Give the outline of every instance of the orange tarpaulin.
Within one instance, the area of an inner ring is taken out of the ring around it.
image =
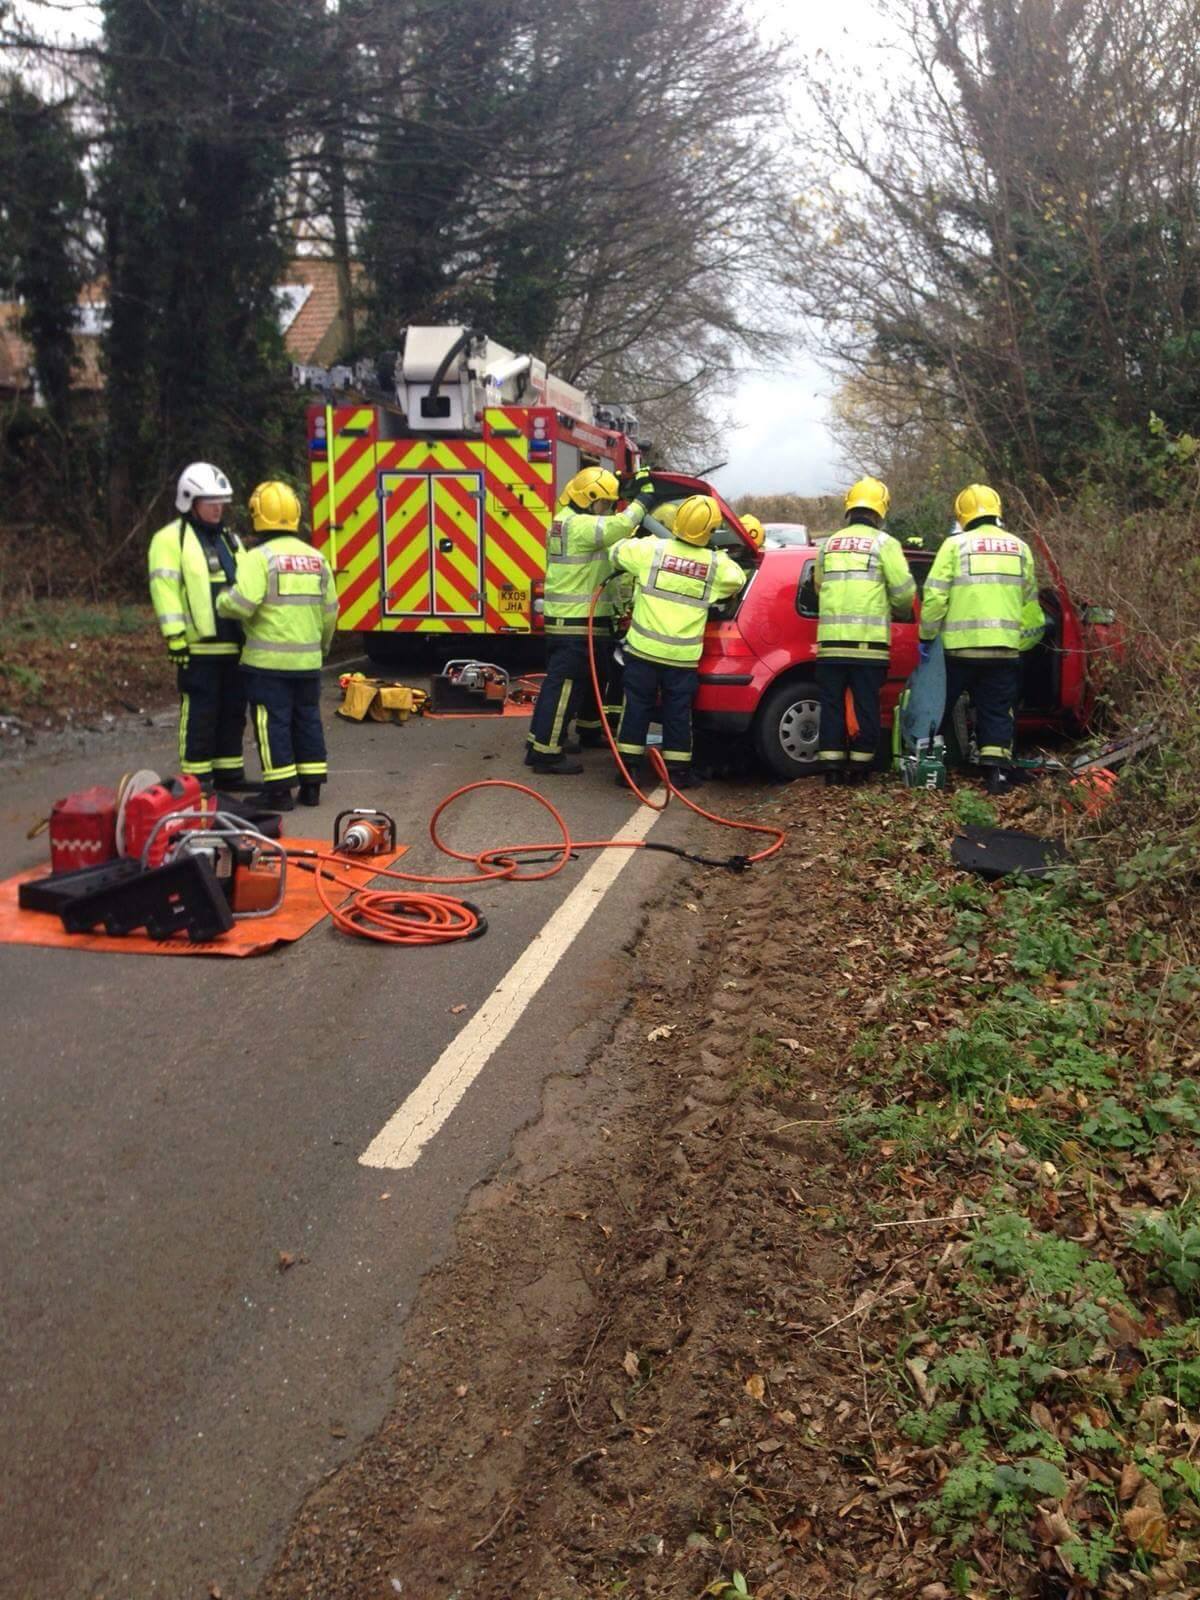
[[[533,701],[521,702],[510,701],[505,702],[500,712],[480,710],[466,710],[449,712],[427,710],[421,714],[425,720],[446,720],[456,718],[487,719],[492,720],[502,717],[530,717],[533,707]]]
[[[271,917],[239,919],[229,931],[211,942],[190,943],[182,933],[163,941],[153,940],[143,930],[119,937],[102,933],[68,934],[57,914],[22,910],[18,904],[18,886],[23,882],[48,875],[48,864],[24,871],[0,883],[0,944],[21,944],[112,952],[186,956],[201,955],[239,957],[263,954],[281,943],[297,941],[327,915],[318,897],[314,872],[289,862],[284,903]],[[289,849],[329,851],[329,840],[284,839]],[[378,865],[387,868],[405,852],[406,845],[378,857]]]

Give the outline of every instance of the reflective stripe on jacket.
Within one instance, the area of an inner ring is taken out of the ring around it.
[[[585,634],[592,594],[614,573],[608,550],[616,543],[635,534],[645,510],[639,505],[624,513],[596,516],[567,507],[562,509],[551,524],[547,539],[547,564],[544,593],[544,613],[548,631],[557,634]],[[616,610],[613,600],[605,593],[597,603],[595,616],[607,625]]]
[[[816,558],[814,582],[819,592],[818,657],[826,659],[876,657],[886,660],[890,650],[891,616],[909,616],[915,596],[915,585],[901,546],[890,534],[863,524],[851,524],[825,539]]]
[[[151,538],[148,555],[150,597],[164,638],[184,634],[192,654],[237,655],[241,647],[238,639],[218,637],[218,621],[213,599],[228,585],[225,573],[217,556],[206,551],[200,537],[185,517],[178,517],[160,529]],[[246,553],[237,535],[229,530],[218,534],[232,551],[239,576]]]
[[[1038,603],[1036,571],[1032,551],[1023,540],[992,522],[947,538],[939,549],[924,585],[919,635],[924,642],[941,636],[946,651],[980,657],[1007,657],[1036,645],[1045,624]]]
[[[692,666],[700,659],[709,606],[740,590],[746,576],[724,551],[694,546],[675,538],[645,538],[625,540],[611,548],[612,563],[636,579],[632,616],[624,647],[633,654],[660,664]]]
[[[335,633],[338,605],[334,576],[323,556],[300,538],[287,533],[264,541],[244,556],[237,585],[219,596],[217,604],[221,614],[242,621],[245,632],[242,665],[262,670],[292,672],[318,672]]]

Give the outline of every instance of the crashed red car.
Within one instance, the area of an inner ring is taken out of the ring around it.
[[[748,737],[761,760],[780,778],[800,777],[816,769],[819,711],[813,668],[816,658],[817,600],[812,575],[818,551],[815,542],[756,551],[732,509],[702,479],[656,472],[655,482],[678,493],[712,493],[721,504],[726,524],[715,537],[748,571],[748,581],[739,593],[710,612],[693,719],[698,733],[726,740]],[[1048,627],[1042,641],[1023,658],[1023,683],[1018,732],[1060,731],[1081,733],[1094,711],[1098,667],[1119,654],[1120,644],[1113,613],[1072,598],[1056,561],[1039,534],[1031,537],[1043,581],[1040,596]],[[917,661],[917,627],[915,621],[893,624],[889,671],[883,695],[883,724],[889,728],[895,704]],[[905,551],[919,591],[933,561],[933,551]]]

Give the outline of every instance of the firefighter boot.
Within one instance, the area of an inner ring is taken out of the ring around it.
[[[677,769],[672,766],[668,767],[669,780],[673,788],[679,791],[692,790],[703,786],[703,781],[693,770],[690,765],[682,765]]]
[[[569,759],[564,755],[550,756],[535,755],[528,763],[532,771],[540,775],[577,775],[582,773],[584,769],[581,762]]]
[[[986,782],[986,791],[989,795],[996,796],[1007,794],[1013,785],[1013,778],[1009,769],[997,765],[988,767]]]
[[[321,782],[302,782],[299,786],[297,798],[300,805],[308,807],[317,807],[321,801]]]
[[[646,776],[643,763],[635,760],[625,760],[625,767],[630,781],[640,789],[643,788]],[[614,780],[615,785],[620,788],[628,787],[625,773],[619,765],[615,771]]]
[[[259,809],[280,812],[291,812],[295,804],[290,785],[278,785],[268,785],[258,792],[247,796],[246,803]]]
[[[824,773],[824,784],[828,787],[842,786],[846,779],[846,774],[843,768],[839,765],[827,768]]]

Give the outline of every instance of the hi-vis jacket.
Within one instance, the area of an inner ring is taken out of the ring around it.
[[[221,594],[216,602],[222,615],[241,620],[245,633],[242,666],[277,672],[310,673],[319,671],[336,629],[338,602],[334,577],[324,557],[300,538],[287,534],[267,539],[244,556],[237,585]]]
[[[709,606],[740,590],[746,576],[725,551],[695,546],[676,538],[644,538],[623,540],[609,552],[614,566],[631,574],[636,582],[631,623],[623,646],[627,652],[662,665],[693,667],[700,659]]]
[[[887,662],[890,650],[891,618],[910,616],[916,590],[902,547],[892,536],[865,523],[853,523],[824,539],[812,576],[819,595],[818,658]]]
[[[544,620],[547,636],[586,635],[592,593],[614,573],[608,551],[619,541],[633,536],[645,515],[645,507],[636,502],[625,512],[602,516],[590,515],[568,506],[561,509],[552,522],[547,537],[547,562],[544,593]],[[617,606],[607,592],[597,601],[595,617],[608,629]]]
[[[980,658],[1007,658],[1036,645],[1046,625],[1038,600],[1036,572],[1032,551],[1023,540],[992,522],[947,538],[939,549],[924,585],[919,631],[922,641],[931,641],[941,635],[946,652]]]
[[[213,599],[228,584],[226,573],[215,551],[216,540],[223,540],[239,574],[246,554],[237,534],[227,530],[216,533],[212,541],[214,548],[209,551],[186,517],[177,517],[156,532],[150,541],[148,559],[150,596],[163,637],[184,635],[192,655],[237,655],[242,645],[236,629],[219,622]]]

